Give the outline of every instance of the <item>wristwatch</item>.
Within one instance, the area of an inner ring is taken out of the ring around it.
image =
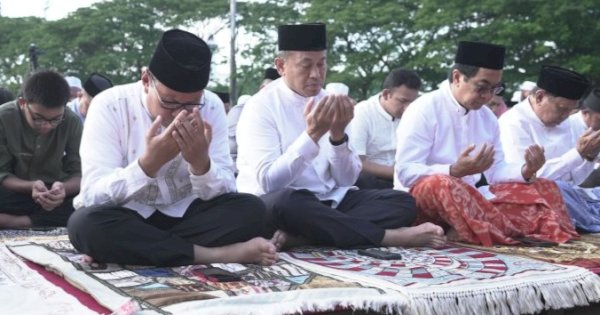
[[[329,137],[329,142],[330,140],[331,145],[336,146],[338,146],[348,141],[349,139],[348,135],[346,134],[343,135],[345,136],[341,139],[337,141],[333,141],[331,137]]]

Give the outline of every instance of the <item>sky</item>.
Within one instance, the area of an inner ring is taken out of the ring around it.
[[[103,0],[0,0],[0,12],[2,16],[9,17],[17,17],[32,16],[43,17],[49,20],[57,20],[65,17],[70,13],[82,7],[87,7],[97,2],[101,2]]]

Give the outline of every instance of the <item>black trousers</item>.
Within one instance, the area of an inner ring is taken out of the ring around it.
[[[271,230],[278,228],[303,237],[313,245],[319,245],[332,246],[344,248],[362,246],[380,246],[386,229],[392,229],[411,225],[416,217],[416,204],[414,198],[408,193],[390,189],[376,190],[353,190],[349,191],[336,209],[330,207],[330,202],[319,201],[314,194],[307,190],[284,189],[261,196],[267,207],[268,218],[267,223]]]
[[[77,250],[92,257],[95,261],[111,263],[164,266],[175,266],[192,264],[194,259],[193,244],[208,247],[217,247],[248,240],[262,234],[264,229],[265,206],[258,197],[248,194],[228,193],[207,201],[197,199],[190,205],[182,218],[169,217],[156,210],[147,220],[133,210],[117,206],[95,206],[76,210],[68,222],[68,232],[70,240]]]
[[[45,210],[38,204],[34,202],[31,195],[22,194],[0,187],[0,213],[3,213],[13,215],[22,215],[29,216],[32,223],[32,227],[56,227],[65,226],[69,217],[73,212],[72,198],[66,198],[62,204],[50,211]]]
[[[363,189],[389,189],[393,188],[393,180],[390,180],[378,177],[372,174],[364,172],[361,172],[355,184],[358,188]]]

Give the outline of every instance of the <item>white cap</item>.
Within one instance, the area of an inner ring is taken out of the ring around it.
[[[238,99],[237,105],[242,105],[246,103],[251,97],[250,95],[244,94],[245,95],[241,95]]]
[[[327,84],[325,90],[331,94],[346,95],[348,95],[349,90],[348,86],[342,83],[334,82]]]
[[[534,89],[537,85],[535,82],[529,81],[524,81],[520,86],[520,90],[526,91],[530,91]]]
[[[511,98],[511,102],[520,102],[521,100],[521,93],[522,95],[521,91],[515,91],[512,96]]]
[[[70,87],[76,87],[82,89],[82,84],[81,80],[77,77],[73,76],[66,76],[65,78],[68,83]]]

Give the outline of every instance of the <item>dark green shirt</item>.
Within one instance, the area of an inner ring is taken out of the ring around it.
[[[27,123],[25,115],[15,101],[0,105],[0,182],[4,180],[7,176],[12,175],[24,180],[41,180],[47,184],[51,184],[56,181],[64,181],[73,177],[81,176],[81,163],[79,153],[79,148],[83,126],[79,118],[72,111],[65,108],[64,120],[61,124],[46,135],[37,134]]]

